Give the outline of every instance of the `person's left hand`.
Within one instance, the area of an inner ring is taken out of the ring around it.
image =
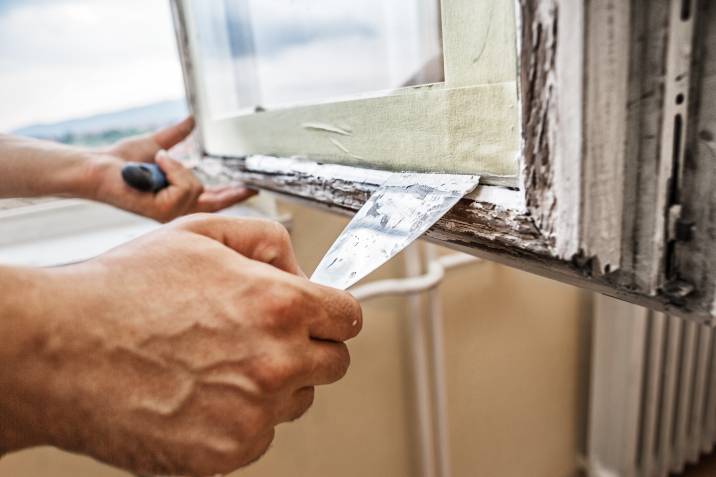
[[[242,187],[231,187],[205,188],[193,174],[179,162],[169,156],[167,151],[187,138],[194,128],[194,119],[188,118],[180,123],[161,130],[156,133],[123,140],[110,148],[98,153],[92,164],[88,180],[96,186],[92,199],[163,222],[168,222],[180,216],[194,213],[219,211],[256,195],[255,191]],[[127,162],[157,163],[165,174],[170,186],[154,194],[137,191],[126,184],[120,172]]]

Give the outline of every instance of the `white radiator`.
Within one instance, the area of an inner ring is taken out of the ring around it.
[[[592,342],[592,366],[587,458],[588,474],[595,477],[663,477],[683,471],[686,465],[698,463],[702,456],[713,451],[716,438],[716,335],[712,328],[599,296],[596,302]]]

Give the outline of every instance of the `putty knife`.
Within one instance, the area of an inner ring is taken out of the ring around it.
[[[367,276],[418,239],[463,198],[478,186],[480,177],[471,175],[394,173],[371,197],[341,234],[317,268],[311,279],[315,283],[345,290]]]

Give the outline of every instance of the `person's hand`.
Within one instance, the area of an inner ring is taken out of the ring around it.
[[[298,419],[314,401],[314,386],[332,383],[344,376],[349,364],[349,351],[343,342],[357,335],[362,325],[361,308],[349,294],[310,283],[298,268],[286,231],[274,222],[195,216],[181,220],[86,264],[45,271],[45,284],[37,293],[47,294],[46,335],[33,341],[35,347],[23,360],[8,367],[22,378],[12,386],[18,401],[15,421],[34,434],[24,444],[51,445],[90,456],[136,473],[203,476],[229,472],[253,462],[264,453],[272,441],[276,424]]]
[[[124,140],[104,151],[99,152],[91,164],[91,171],[88,175],[90,181],[95,185],[93,199],[163,222],[168,222],[180,216],[200,212],[214,212],[224,209],[255,195],[255,191],[242,187],[222,187],[205,189],[196,177],[179,162],[171,158],[167,151],[188,137],[194,127],[193,118],[188,118],[182,122],[152,134]],[[165,174],[170,186],[155,194],[140,192],[125,184],[121,175],[121,171],[126,162],[156,162]]]

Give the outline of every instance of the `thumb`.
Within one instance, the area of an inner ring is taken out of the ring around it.
[[[278,223],[268,220],[232,218],[209,215],[194,215],[181,220],[175,223],[174,227],[185,230],[211,238],[219,242],[250,259],[266,263],[289,273],[305,277],[298,264],[289,235],[285,228]]]
[[[181,142],[189,136],[194,128],[195,124],[193,117],[188,117],[179,123],[165,128],[158,131],[153,134],[152,137],[156,146],[162,149],[170,149]]]
[[[155,157],[155,161],[159,166],[166,176],[167,179],[170,184],[180,186],[189,184],[193,178],[193,174],[178,161],[171,157],[166,150],[159,150]]]
[[[161,149],[156,152],[155,159],[156,163],[161,163],[162,166],[166,166],[168,170],[173,168],[176,169],[182,166],[180,162],[170,156],[167,150]]]

